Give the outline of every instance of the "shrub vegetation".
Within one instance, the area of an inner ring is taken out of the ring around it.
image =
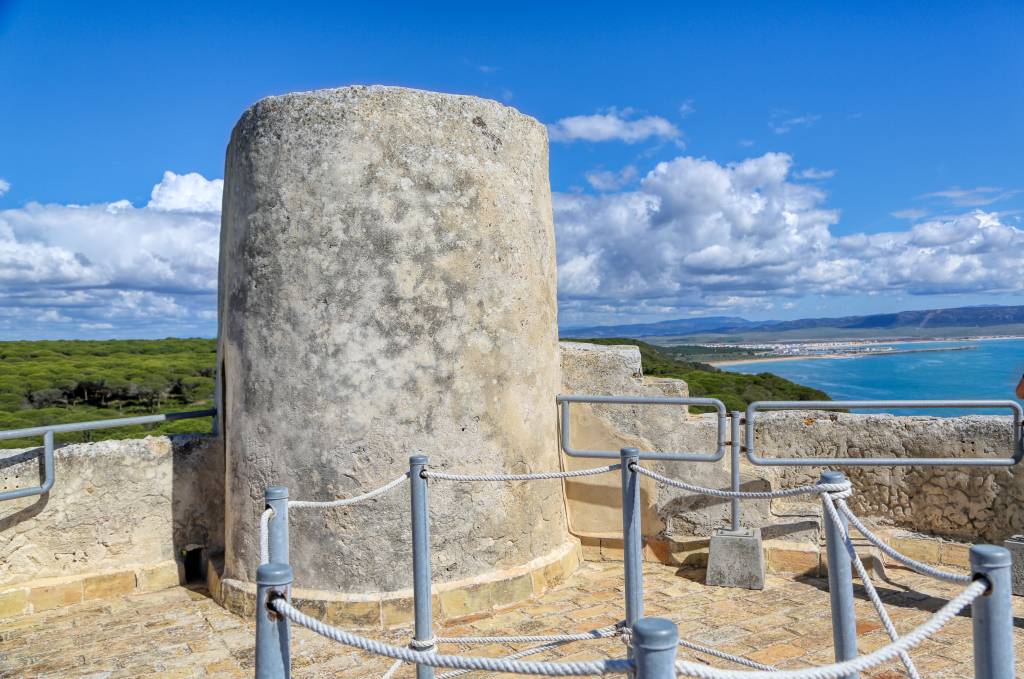
[[[0,430],[53,424],[212,408],[215,374],[216,341],[209,339],[165,339],[161,340],[53,341],[26,341],[0,342]],[[58,442],[89,441],[160,434],[210,431],[210,418],[196,418],[156,424],[59,434]],[[39,438],[0,441],[0,447],[9,448],[39,445]]]

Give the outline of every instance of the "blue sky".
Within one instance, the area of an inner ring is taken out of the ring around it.
[[[427,4],[371,3],[35,3],[0,2],[0,266],[0,337],[214,335],[216,199],[227,137],[238,115],[253,101],[275,93],[361,83],[393,84],[496,98],[549,124],[563,324],[627,322],[705,314],[784,318],[985,303],[1024,304],[1020,260],[1024,143],[1024,6],[1020,3],[722,3],[639,6],[610,3]],[[639,285],[608,272],[614,265],[644,274]],[[625,204],[630,224],[614,223]]]

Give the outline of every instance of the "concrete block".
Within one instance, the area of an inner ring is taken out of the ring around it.
[[[1015,535],[1004,541],[1004,547],[1010,551],[1012,559],[1011,574],[1012,591],[1015,596],[1024,596],[1024,535]]]
[[[760,529],[716,530],[711,539],[705,583],[709,585],[760,590],[764,588],[765,576],[765,569]]]

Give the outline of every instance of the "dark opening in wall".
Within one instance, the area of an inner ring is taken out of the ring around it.
[[[204,549],[201,547],[190,547],[185,549],[184,558],[184,572],[186,584],[199,583],[205,582],[206,578],[205,568]]]

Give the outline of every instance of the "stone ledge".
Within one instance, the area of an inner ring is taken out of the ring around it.
[[[894,529],[883,529],[875,532],[887,543],[902,553],[916,560],[938,566],[945,566],[964,570],[969,568],[968,552],[971,545]],[[814,575],[826,575],[827,567],[824,548],[811,544],[781,540],[765,540],[763,544],[766,570],[773,573],[794,573]],[[644,561],[686,568],[706,568],[710,541],[707,537],[644,537]],[[623,561],[623,541],[619,539],[580,537],[584,561]],[[859,552],[866,557],[881,558],[886,567],[902,567],[899,563],[882,554],[875,548],[862,540],[855,539]]]
[[[133,593],[153,591],[178,586],[182,581],[179,564],[172,559],[158,563],[91,573],[46,578],[0,587],[0,618],[29,613],[35,613],[91,600],[104,599]]]
[[[462,580],[435,585],[432,589],[434,620],[449,621],[470,617],[514,605],[541,594],[573,573],[583,560],[580,543],[573,539],[551,552],[517,567]],[[328,591],[292,588],[292,602],[300,610],[328,623],[354,628],[387,628],[411,623],[413,619],[413,598],[411,588],[391,592],[346,594]],[[212,566],[208,581],[210,590],[216,600],[229,611],[244,617],[253,617],[256,587],[254,583],[224,578]]]

